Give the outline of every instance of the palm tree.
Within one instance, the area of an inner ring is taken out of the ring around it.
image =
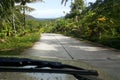
[[[23,6],[24,12],[24,28],[25,26],[25,10],[28,11],[32,11],[33,9],[26,6],[24,5],[28,2],[29,3],[35,1],[39,1],[37,0],[0,0],[0,28],[1,26],[0,30],[1,32],[4,28],[4,24],[3,23],[5,22],[11,24],[12,24],[12,28],[13,28],[15,35],[16,33],[16,29],[15,20],[17,16],[16,15],[16,7],[17,7],[18,10],[18,6],[16,6],[15,5],[15,3],[21,3],[21,6]],[[20,11],[17,12],[18,13],[20,13]]]
[[[9,17],[7,16],[11,15],[12,10],[10,9],[14,8],[14,0],[0,0],[0,18],[5,19],[5,17]]]
[[[5,23],[12,14],[12,9],[13,9],[15,5],[14,4],[14,0],[0,0],[0,30],[1,32],[4,28],[4,21]]]
[[[61,3],[61,4],[65,4],[65,6],[68,1],[69,0],[62,0]]]
[[[33,10],[33,9],[26,6],[25,7],[26,3],[29,3],[37,1],[41,1],[42,2],[44,0],[15,0],[16,3],[20,3],[21,4],[23,13],[24,18],[23,22],[24,20],[23,25],[25,30],[26,22],[26,16],[25,18],[26,14],[26,9],[28,9],[28,8],[32,10]]]

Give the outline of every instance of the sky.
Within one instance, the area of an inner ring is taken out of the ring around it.
[[[34,8],[35,10],[29,13],[26,13],[36,18],[56,18],[60,17],[65,16],[66,13],[69,13],[70,9],[70,5],[71,1],[70,3],[71,0],[68,1],[66,5],[67,6],[61,5],[61,0],[44,0],[44,2],[36,2],[27,4],[27,6]],[[89,2],[95,2],[95,0],[86,0],[87,4]]]

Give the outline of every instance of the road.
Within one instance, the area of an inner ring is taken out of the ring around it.
[[[66,60],[78,60],[86,62],[107,72],[120,80],[120,51],[118,50],[116,50],[111,48],[103,47],[102,45],[91,43],[93,42],[84,41],[80,40],[82,41],[76,40],[76,39],[61,35],[62,34],[59,34],[45,33],[41,35],[41,39],[37,42],[35,44],[33,47],[25,51],[23,54],[27,56],[29,55],[30,56],[38,56],[48,58],[58,58]]]

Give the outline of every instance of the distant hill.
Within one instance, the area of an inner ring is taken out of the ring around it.
[[[27,15],[26,20],[31,20],[29,19],[36,20],[54,20],[59,18],[36,18],[30,15]],[[63,17],[58,17],[61,18],[65,18]]]
[[[36,20],[36,18],[30,15],[26,15],[26,20],[30,20],[31,19]]]

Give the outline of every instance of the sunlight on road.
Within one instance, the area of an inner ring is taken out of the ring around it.
[[[96,47],[84,46],[80,46],[80,49],[87,51],[98,51],[107,50],[109,49],[105,49],[100,47]]]
[[[78,48],[85,51],[100,51],[107,50],[109,49],[99,47],[95,47],[87,46],[69,46],[72,48]]]
[[[32,48],[38,50],[51,51],[57,51],[57,49],[53,46],[50,45],[46,43],[40,43],[40,45],[36,45]]]

